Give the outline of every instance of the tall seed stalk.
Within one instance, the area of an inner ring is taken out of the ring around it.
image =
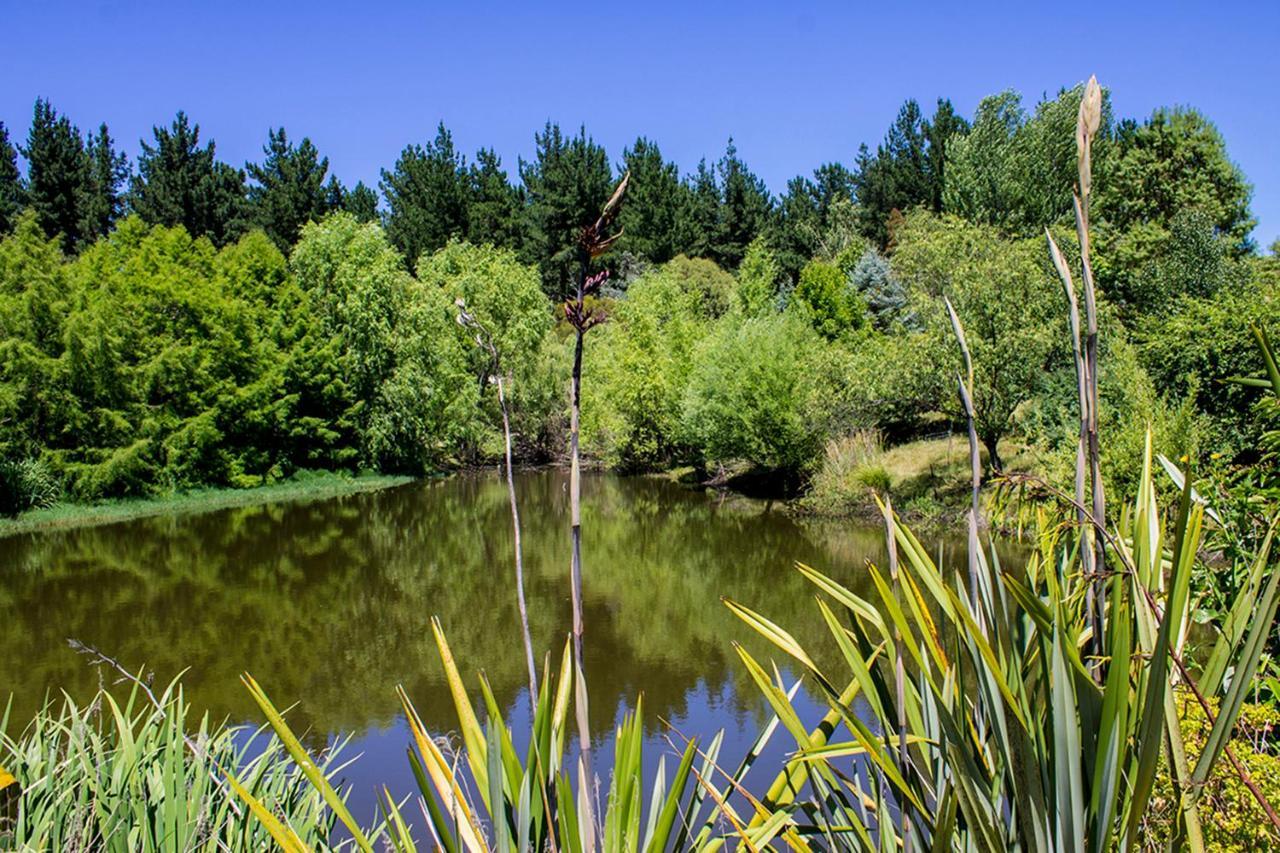
[[[961,350],[965,367],[965,375],[957,377],[959,394],[966,417],[971,469],[971,501],[968,516],[968,567],[972,602],[980,618],[979,626],[985,626],[985,619],[981,618],[982,608],[982,587],[978,557],[980,547],[978,534],[980,507],[981,468],[974,402],[974,371],[972,359],[962,324],[950,300],[944,297],[944,301],[954,334]]]
[[[1094,280],[1090,254],[1089,209],[1092,181],[1091,156],[1092,143],[1101,123],[1102,92],[1095,76],[1090,76],[1079,108],[1076,139],[1077,143],[1079,181],[1073,201],[1080,250],[1086,312],[1087,333],[1085,343],[1085,364],[1087,368],[1087,453],[1092,483],[1092,507],[1095,530],[1106,530],[1105,496],[1101,473],[1098,422],[1098,327]],[[1105,581],[1096,575],[1093,584],[1096,627],[1099,639],[1104,633],[1106,593]],[[1094,549],[1093,566],[1100,571],[1105,565],[1105,548],[1103,537],[1094,534]]]
[[[505,396],[504,379],[500,353],[488,329],[466,309],[465,301],[461,297],[455,301],[459,311],[456,319],[459,324],[474,331],[476,344],[490,356],[490,366],[487,373],[495,381],[503,425],[505,476],[508,493],[513,530],[514,561],[518,608],[526,660],[531,708],[536,705],[538,698],[537,672],[532,643],[525,592],[521,529],[517,498],[514,484],[511,431],[509,414]]]
[[[571,377],[570,455],[571,553],[571,592],[573,612],[573,653],[575,672],[575,711],[579,732],[579,798],[582,804],[582,825],[584,848],[592,851],[595,847],[596,822],[592,800],[591,750],[583,644],[584,623],[582,602],[580,413],[581,405],[581,371],[586,333],[606,319],[601,311],[585,307],[585,297],[596,292],[607,278],[607,271],[592,275],[590,268],[591,262],[606,252],[621,235],[621,231],[611,235],[607,234],[619,210],[629,182],[629,172],[621,180],[595,222],[582,230],[578,243],[579,275],[575,294],[564,306],[565,316],[575,331],[574,356]]]
[[[1106,530],[1106,503],[1101,471],[1098,420],[1098,328],[1096,296],[1090,253],[1089,208],[1092,185],[1092,145],[1101,123],[1102,92],[1095,76],[1090,76],[1081,100],[1076,129],[1078,180],[1073,196],[1073,207],[1081,258],[1082,284],[1085,307],[1085,333],[1082,345],[1079,307],[1070,269],[1050,232],[1046,231],[1052,260],[1067,294],[1080,409],[1080,431],[1076,462],[1075,489],[1078,522],[1091,538],[1092,548],[1082,549],[1083,572],[1094,579],[1087,589],[1088,617],[1094,638],[1091,646],[1096,660],[1103,656],[1102,641],[1105,623],[1106,583],[1100,572],[1105,565],[1105,541],[1096,531]],[[1090,508],[1090,524],[1085,524],[1085,506]],[[1089,504],[1085,494],[1087,484],[1091,490]],[[1101,678],[1101,668],[1095,664],[1094,673]]]

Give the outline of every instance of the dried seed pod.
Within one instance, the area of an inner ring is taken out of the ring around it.
[[[1076,135],[1078,153],[1079,193],[1083,199],[1087,199],[1091,189],[1091,145],[1094,137],[1100,128],[1101,120],[1102,92],[1095,76],[1091,76],[1085,87],[1079,108]]]

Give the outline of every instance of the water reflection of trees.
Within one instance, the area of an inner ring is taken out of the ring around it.
[[[525,680],[511,579],[510,530],[504,489],[496,477],[468,476],[305,504],[267,505],[0,540],[0,685],[15,695],[15,719],[23,719],[51,689],[83,696],[98,686],[98,675],[64,645],[71,635],[166,678],[189,667],[185,680],[194,702],[233,719],[257,718],[237,675],[251,670],[280,704],[303,700],[293,717],[318,731],[353,730],[389,722],[397,713],[393,687],[403,682],[426,718],[450,725],[453,717],[429,629],[430,616],[439,615],[464,671],[485,670],[500,701],[511,703]],[[643,692],[654,716],[683,716],[688,693],[702,680],[713,690],[746,686],[728,641],[757,642],[718,602],[723,594],[757,606],[793,631],[806,646],[821,647],[822,632],[808,588],[789,566],[799,559],[856,584],[865,559],[882,560],[879,532],[842,525],[801,524],[763,503],[713,499],[663,480],[598,476],[584,482],[584,540],[588,665],[593,693],[593,727],[601,733],[611,724],[618,700]],[[569,620],[565,478],[557,471],[527,473],[519,478],[534,645],[559,652]],[[749,689],[729,692],[747,698],[732,711],[747,714],[757,709]]]

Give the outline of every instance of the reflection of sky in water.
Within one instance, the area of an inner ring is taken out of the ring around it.
[[[469,688],[479,698],[475,674],[484,670],[499,703],[515,716],[517,734],[527,729],[524,668],[512,580],[510,523],[505,486],[491,471],[328,500],[239,508],[0,539],[0,685],[13,694],[14,722],[28,718],[46,697],[64,690],[82,702],[98,687],[99,674],[65,646],[70,636],[95,646],[133,669],[145,665],[162,684],[186,668],[183,684],[196,711],[237,722],[262,720],[238,676],[251,672],[314,747],[336,732],[356,733],[345,755],[364,754],[343,773],[360,813],[371,815],[375,784],[403,794],[414,787],[404,750],[410,745],[394,690],[401,683],[432,730],[449,731],[456,719],[428,624],[438,615]],[[670,753],[659,718],[706,742],[717,729],[726,729],[721,763],[735,767],[767,720],[763,703],[730,645],[736,640],[766,665],[776,654],[720,603],[729,595],[788,629],[821,664],[837,654],[813,603],[814,588],[790,567],[802,561],[869,595],[866,561],[883,565],[883,537],[879,528],[796,520],[776,504],[710,495],[658,478],[593,475],[583,479],[586,661],[597,757],[606,762],[621,709],[643,690],[650,779],[659,756]],[[549,649],[557,667],[570,621],[566,474],[551,469],[518,476],[531,626],[536,649]],[[779,731],[769,749],[774,759],[795,746]],[[822,714],[807,697],[805,723],[814,724]]]
[[[418,793],[406,753],[412,736],[402,717],[390,725],[372,727],[356,736],[342,753],[344,762],[358,756],[337,778],[351,789],[349,803],[356,817],[367,824],[379,818],[377,798],[385,785],[398,800]],[[743,711],[730,681],[713,687],[701,679],[688,690],[683,711],[666,720],[675,731],[698,740],[700,750],[707,747],[718,730],[724,732],[718,763],[726,772],[733,772],[765,728],[761,718]],[[665,760],[668,781],[677,766],[684,741],[646,711],[651,724],[646,727],[643,762],[646,798],[661,760]],[[795,743],[780,725],[745,778],[746,787],[757,796],[768,787],[782,762],[795,748]],[[529,715],[526,690],[504,711],[518,754],[524,756],[528,747]],[[603,799],[607,794],[615,738],[612,730],[593,739],[593,760]],[[793,700],[803,720],[815,725],[826,709],[802,686]],[[577,757],[575,730],[571,730],[564,766],[571,769]],[[619,699],[613,725],[619,725],[630,706]],[[453,742],[460,743],[456,730],[434,729],[434,735],[452,735]],[[416,806],[405,812],[408,818],[422,819]],[[786,685],[794,683],[793,672],[782,670]],[[725,781],[722,776],[715,783],[723,788]]]

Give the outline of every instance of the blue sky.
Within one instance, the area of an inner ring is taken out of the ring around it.
[[[790,177],[832,159],[851,162],[859,143],[879,141],[904,98],[915,97],[927,106],[942,94],[969,116],[982,96],[1011,87],[1031,101],[1094,74],[1111,90],[1117,115],[1143,117],[1158,105],[1185,104],[1202,109],[1220,126],[1232,155],[1254,186],[1255,237],[1264,248],[1280,235],[1280,2],[1262,3],[1067,4],[709,3],[371,3],[20,2],[0,1],[0,116],[16,138],[25,137],[34,98],[43,95],[84,129],[106,120],[131,157],[152,127],[185,108],[230,163],[259,158],[269,127],[283,125],[295,137],[310,135],[345,184],[373,183],[406,143],[426,141],[443,119],[464,151],[492,145],[513,174],[517,156],[532,153],[534,132],[549,118],[573,129],[583,123],[615,160],[638,133],[652,137],[685,172],[703,156],[718,158],[731,134],[746,162],[778,192]]]

